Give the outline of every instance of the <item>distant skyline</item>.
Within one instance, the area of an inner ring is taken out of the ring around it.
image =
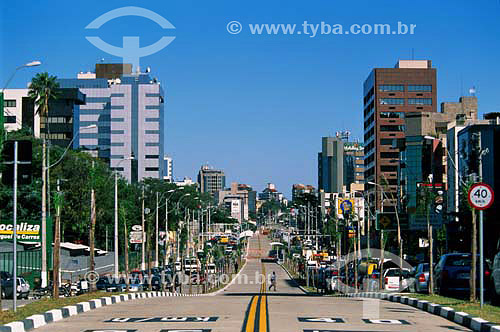
[[[162,82],[166,97],[166,153],[173,157],[175,178],[187,176],[195,180],[199,169],[205,163],[224,170],[228,183],[235,181],[248,184],[260,192],[270,181],[289,198],[292,184],[299,183],[317,185],[317,154],[321,147],[321,138],[346,129],[352,132],[352,137],[363,141],[362,83],[374,67],[393,67],[401,59],[429,59],[437,69],[439,102],[456,101],[474,86],[479,100],[479,115],[500,110],[499,88],[500,64],[498,60],[500,51],[500,3],[496,0],[462,1],[436,1],[425,0],[413,3],[384,0],[347,2],[327,1],[254,1],[250,2],[224,1],[211,2],[179,1],[87,1],[81,2],[53,1],[39,2],[23,0],[2,3],[0,30],[0,82],[3,86],[16,67],[31,60],[42,60],[42,67],[20,70],[8,88],[23,88],[37,72],[46,71],[61,78],[74,78],[78,72],[93,70],[95,62],[120,62],[119,58],[104,53],[86,40],[84,36],[97,35],[110,44],[120,46],[123,36],[141,36],[141,47],[154,43],[165,33],[157,24],[140,17],[123,17],[111,21],[89,34],[85,26],[106,11],[125,6],[137,6],[149,9],[168,19],[177,28],[167,32],[176,39],[162,51],[141,59],[141,68],[151,67],[151,74]],[[235,35],[228,33],[226,25],[235,19],[245,25],[259,23],[290,23],[299,25],[303,22],[341,24],[405,23],[417,25],[414,35],[326,35],[313,38],[303,35],[253,35],[246,31]]]

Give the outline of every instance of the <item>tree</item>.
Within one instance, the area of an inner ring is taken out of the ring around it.
[[[35,101],[35,105],[37,106],[36,113],[41,117],[48,117],[49,113],[49,101],[56,99],[58,94],[56,90],[60,87],[57,81],[56,82],[57,76],[49,75],[46,71],[42,73],[37,73],[30,83],[29,88],[28,96]]]

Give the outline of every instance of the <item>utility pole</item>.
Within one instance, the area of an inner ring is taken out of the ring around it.
[[[57,183],[57,190],[56,211],[54,237],[53,263],[53,298],[55,299],[59,298],[59,281],[60,259],[60,227],[61,201],[60,181],[58,178]]]
[[[42,214],[41,237],[42,256],[41,277],[41,287],[43,288],[47,287],[48,283],[47,266],[47,230],[46,215],[46,191],[47,179],[46,174],[47,170],[46,149],[46,141],[43,137],[42,150]]]
[[[125,274],[126,288],[127,293],[129,290],[129,265],[128,248],[128,244],[129,240],[128,236],[127,225],[126,217],[124,216],[123,215],[124,229],[124,250],[125,254],[124,261]]]
[[[91,196],[91,211],[90,215],[91,219],[90,236],[89,242],[90,240],[90,270],[88,271],[95,271],[95,250],[94,246],[95,236],[96,212],[95,192],[94,185],[93,180],[94,182],[94,176],[93,174],[91,181],[92,181]],[[94,283],[90,283],[90,291],[95,291],[95,285]],[[94,160],[92,163],[92,168],[94,168]]]
[[[115,170],[114,196],[115,200],[114,205],[114,278],[118,278],[119,270],[119,264],[118,253],[119,249],[118,242],[118,174]]]
[[[381,227],[380,230],[380,248],[381,252],[380,265],[380,290],[382,291],[384,288],[384,275],[383,277],[384,271],[384,231]],[[381,189],[381,210],[383,214],[384,212],[384,192],[382,187]]]
[[[156,196],[156,212],[155,231],[155,256],[154,267],[158,267],[159,265],[159,207],[158,209],[159,204],[158,199],[159,201],[159,194],[157,191]]]
[[[165,267],[168,265],[169,243],[169,237],[168,218],[168,200],[166,197],[165,204],[165,252],[164,265]]]
[[[14,141],[14,167],[13,202],[13,209],[14,207],[13,216],[13,284],[12,288],[13,300],[13,311],[16,312],[17,310],[17,186],[18,178],[17,180],[18,174],[18,141]]]
[[[480,260],[479,265],[480,263],[480,307],[483,308],[484,304],[484,241],[483,218],[483,210],[480,210],[479,213],[480,218],[479,223],[479,242]],[[482,149],[482,141],[481,132],[478,133],[479,139],[479,147],[480,151],[479,156],[479,182],[483,182],[483,176],[482,161],[483,155],[489,152],[489,149]]]
[[[434,281],[433,274],[434,270],[433,265],[433,228],[431,223],[430,222],[430,208],[431,202],[430,197],[427,197],[427,225],[428,229],[429,247],[429,287],[428,285],[429,290],[429,294],[432,295],[434,294]]]
[[[145,240],[146,242],[145,233],[145,220],[144,211],[145,207],[144,202],[144,186],[142,189],[142,207],[141,211],[142,221],[142,241],[141,245],[142,253],[141,270],[144,271],[146,266],[145,265]]]

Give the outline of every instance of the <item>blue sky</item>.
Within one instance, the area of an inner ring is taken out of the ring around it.
[[[34,59],[40,59],[44,64],[35,70],[30,69],[19,71],[9,88],[23,88],[36,71],[47,71],[61,78],[76,77],[77,72],[91,70],[97,61],[118,62],[119,58],[108,55],[85,40],[86,35],[97,35],[110,44],[121,46],[123,36],[140,36],[142,46],[152,44],[165,34],[156,23],[140,17],[116,18],[90,34],[84,27],[102,13],[124,6],[141,6],[162,15],[177,28],[167,33],[177,38],[168,46],[156,54],[141,59],[141,67],[150,66],[153,74],[162,82],[167,98],[166,150],[174,159],[174,175],[179,178],[186,176],[195,177],[201,164],[206,163],[225,170],[228,181],[247,183],[260,190],[270,181],[288,195],[293,183],[317,184],[317,155],[322,137],[347,128],[362,141],[362,84],[372,67],[391,67],[400,59],[410,59],[413,48],[415,59],[431,59],[438,73],[438,101],[456,101],[461,94],[467,94],[470,87],[476,86],[481,112],[500,111],[499,87],[500,67],[500,0],[456,1],[349,1],[327,0],[299,1],[152,1],[38,1],[18,0],[1,3],[0,81],[4,83],[14,67]],[[311,38],[305,35],[256,36],[248,31],[248,23],[282,23],[301,24],[306,20],[311,23],[345,24],[404,23],[417,25],[414,35],[327,35]],[[232,20],[240,21],[244,28],[240,34],[230,35],[225,26]]]

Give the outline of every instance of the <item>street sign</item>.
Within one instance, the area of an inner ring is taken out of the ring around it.
[[[130,239],[130,243],[133,244],[141,244],[142,242],[142,231],[133,231],[129,233]]]
[[[355,204],[353,199],[345,200],[339,199],[338,202],[338,214],[342,215],[345,213],[350,212],[353,208]]]
[[[140,225],[134,225],[130,228],[134,231],[140,231],[142,230],[142,226]]]
[[[488,184],[484,183],[475,183],[470,187],[468,194],[468,199],[470,206],[477,210],[484,210],[488,208],[493,204],[494,198],[494,192],[492,188]]]
[[[376,216],[376,230],[397,230],[397,217],[399,216],[399,220],[401,229],[408,229],[408,217],[406,213],[401,213],[397,216],[395,212],[378,212]]]

